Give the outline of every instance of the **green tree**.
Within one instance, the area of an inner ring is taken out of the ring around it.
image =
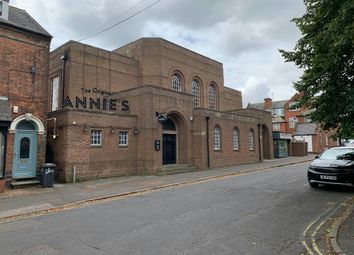
[[[286,62],[294,62],[297,66],[303,70],[303,74],[298,81],[294,83],[294,87],[299,91],[303,92],[298,105],[304,105],[315,110],[311,115],[312,120],[321,124],[323,129],[327,130],[333,128],[338,128],[338,135],[344,138],[354,138],[354,54],[354,0],[304,0],[306,11],[302,17],[293,19],[302,34],[302,38],[297,42],[293,51],[280,50],[280,51]]]

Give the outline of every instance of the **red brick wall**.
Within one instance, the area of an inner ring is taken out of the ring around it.
[[[72,182],[73,168],[76,167],[76,177],[77,181],[97,178],[136,174],[136,137],[133,133],[133,127],[136,126],[136,117],[129,115],[118,115],[79,111],[64,110],[53,112],[48,116],[57,118],[58,137],[56,139],[48,138],[48,142],[52,148],[54,155],[54,163],[58,165],[59,180],[68,182]],[[96,147],[90,145],[91,130],[102,130],[102,146]],[[128,131],[129,139],[127,147],[118,147],[118,140],[119,131]],[[87,126],[87,131],[83,129]],[[110,132],[113,128],[114,133]]]
[[[48,90],[47,86],[48,82],[49,56],[50,38],[35,35],[1,25],[0,26],[0,96],[6,96],[9,100],[12,120],[26,113],[31,113],[40,119],[45,127],[46,123],[46,115]],[[14,134],[9,133],[7,139],[7,147],[6,164],[5,169],[7,176],[11,176],[12,168],[13,144]],[[45,158],[45,137],[39,134],[38,139],[37,169],[38,171]],[[13,106],[18,106],[18,113],[12,113]],[[32,74],[31,71],[34,66],[36,67],[36,75]]]

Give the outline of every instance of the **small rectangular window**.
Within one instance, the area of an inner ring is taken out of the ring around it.
[[[293,117],[289,118],[289,128],[296,128],[296,124],[298,123],[298,118],[296,117]]]
[[[51,79],[51,111],[55,111],[58,110],[59,106],[59,99],[58,101],[59,95],[59,78],[58,76]]]
[[[128,146],[128,131],[120,131],[119,134],[119,146]]]
[[[91,145],[94,146],[101,146],[102,134],[101,130],[91,130]]]
[[[280,131],[280,123],[273,123],[273,131]]]
[[[329,144],[329,138],[327,132],[325,135],[325,141],[327,147]]]

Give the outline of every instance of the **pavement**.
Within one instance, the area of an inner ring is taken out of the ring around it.
[[[291,157],[269,160],[262,162],[229,167],[205,170],[165,176],[133,176],[102,179],[91,181],[77,183],[63,184],[54,184],[53,188],[40,188],[39,186],[9,190],[4,193],[0,193],[0,223],[46,214],[53,213],[63,210],[74,208],[121,198],[129,196],[139,195],[156,190],[193,183],[206,181],[212,179],[221,178],[232,175],[238,175],[250,172],[260,171],[304,162],[309,162],[314,159],[314,155],[302,157]],[[352,248],[354,241],[354,218],[352,213],[354,203],[354,199],[352,203],[348,204],[347,209],[332,232],[333,238],[332,248],[334,249],[335,254],[353,254]]]

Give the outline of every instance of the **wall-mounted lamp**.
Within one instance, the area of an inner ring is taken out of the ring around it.
[[[88,132],[88,127],[85,125],[84,124],[83,130],[84,132]]]
[[[57,129],[56,124],[56,118],[50,118],[46,120],[48,121],[46,122],[51,121],[53,121],[53,133],[52,138],[55,139],[59,136],[58,135],[56,131],[56,127]]]
[[[135,127],[133,129],[133,133],[134,135],[138,135],[139,134],[139,130]]]
[[[115,130],[113,126],[111,126],[110,129],[110,133],[113,134],[115,133]]]
[[[66,61],[68,58],[69,57],[65,54],[61,56],[61,60],[64,61]]]

